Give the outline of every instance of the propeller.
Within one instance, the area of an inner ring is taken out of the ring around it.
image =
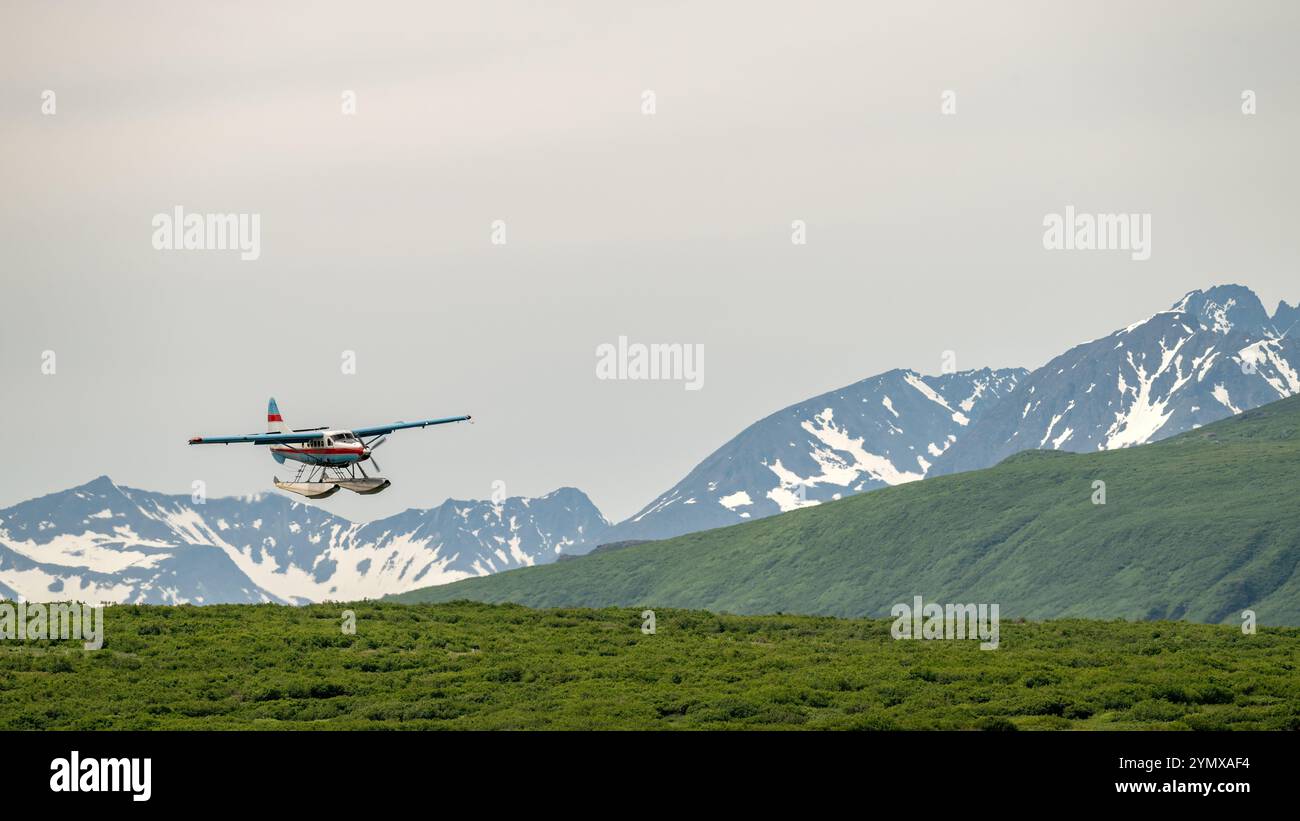
[[[387,441],[388,436],[382,436],[376,440],[372,440],[373,444],[368,446],[369,454],[369,459],[374,466],[377,472],[382,473],[382,467],[374,456],[374,451]]]

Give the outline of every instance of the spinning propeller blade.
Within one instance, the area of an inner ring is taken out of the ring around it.
[[[372,445],[368,446],[370,452],[369,459],[379,473],[382,473],[382,467],[378,462],[374,455],[374,451],[387,441],[388,436],[384,435],[375,440]]]

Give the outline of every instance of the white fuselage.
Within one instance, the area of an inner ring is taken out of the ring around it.
[[[352,464],[363,461],[369,457],[369,451],[354,434],[345,430],[328,430],[320,432],[319,437],[299,444],[276,445],[271,447],[272,454],[279,462],[286,459],[316,466],[334,466]]]

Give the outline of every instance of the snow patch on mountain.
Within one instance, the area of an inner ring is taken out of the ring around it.
[[[737,492],[720,498],[719,503],[730,510],[734,511],[737,507],[748,506],[754,504],[746,491],[738,491]]]

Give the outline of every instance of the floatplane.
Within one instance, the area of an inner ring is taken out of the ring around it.
[[[271,455],[279,465],[291,461],[301,464],[296,476],[288,483],[272,477],[276,488],[315,499],[326,498],[342,488],[364,495],[377,494],[392,484],[387,478],[367,475],[362,464],[368,460],[377,472],[382,470],[373,454],[393,431],[472,420],[468,415],[347,429],[324,427],[290,430],[284,422],[275,399],[271,398],[268,405],[266,433],[215,437],[194,437],[189,440],[189,445],[247,443],[270,446]]]

